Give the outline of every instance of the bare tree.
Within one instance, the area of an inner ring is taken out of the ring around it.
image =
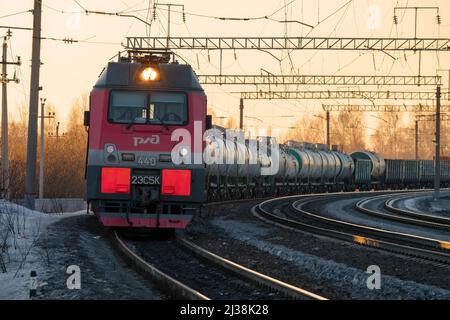
[[[85,192],[84,171],[87,142],[87,134],[83,124],[83,111],[88,108],[88,95],[84,94],[78,98],[73,102],[71,111],[68,118],[66,134],[62,137],[56,138],[55,133],[55,129],[57,122],[62,122],[57,119],[46,120],[46,136],[49,132],[53,132],[52,138],[46,137],[45,150],[45,169],[44,173],[45,185],[45,196],[50,198],[61,197],[84,197]],[[24,189],[24,178],[26,159],[26,119],[19,117],[20,120],[11,122],[9,131],[10,147],[10,188],[9,192],[12,199],[19,199],[23,197]],[[46,107],[48,112],[53,112],[56,108],[50,104]],[[63,128],[61,124],[59,134],[61,135]]]

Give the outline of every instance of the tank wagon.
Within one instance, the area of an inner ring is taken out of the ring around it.
[[[328,192],[362,190],[372,190],[418,188],[432,187],[434,180],[434,160],[413,160],[385,159],[376,153],[368,151],[360,151],[349,154],[337,151],[337,149],[327,150],[325,145],[291,141],[279,146],[280,154],[279,169],[276,174],[267,176],[261,175],[261,168],[270,167],[271,159],[258,157],[256,164],[251,165],[247,156],[244,163],[230,166],[224,165],[207,165],[207,195],[209,201],[219,200],[236,199],[244,197],[258,197],[284,195],[295,193]],[[450,184],[450,161],[441,161],[441,184],[445,187]],[[237,141],[231,141],[231,147],[227,147],[227,152],[239,149]],[[248,148],[249,139],[243,147],[246,154],[251,154]],[[207,149],[212,146],[207,142]],[[231,167],[233,174],[229,175]],[[247,169],[251,166],[252,170]]]

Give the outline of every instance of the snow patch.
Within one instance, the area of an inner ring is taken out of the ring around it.
[[[351,284],[351,290],[352,298],[357,299],[436,299],[450,299],[450,291],[428,285],[417,283],[413,281],[405,281],[389,275],[381,275],[381,290],[368,290],[366,283],[369,275],[366,272],[344,264],[329,260],[291,249],[285,246],[275,244],[257,238],[264,234],[263,227],[254,225],[256,224],[223,219],[222,216],[214,219],[211,223],[221,229],[231,237],[247,244],[255,247],[260,250],[271,254],[296,265],[300,273],[306,273],[311,277],[317,280],[318,283],[325,282],[331,283],[337,287],[347,287]]]
[[[38,277],[45,272],[45,260],[46,252],[45,248],[38,248],[36,244],[38,240],[46,236],[47,226],[59,220],[63,217],[78,215],[84,213],[84,211],[69,213],[44,214],[4,200],[0,200],[0,299],[29,299],[29,289],[30,273],[32,270],[37,271]]]

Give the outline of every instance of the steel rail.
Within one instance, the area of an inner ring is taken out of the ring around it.
[[[393,197],[390,195],[387,196],[380,196],[362,200],[357,202],[354,206],[357,210],[369,215],[384,219],[403,222],[415,225],[450,231],[450,219],[441,218],[444,219],[440,221],[434,220],[433,222],[433,217],[423,214],[416,214],[411,211],[408,217],[384,213],[377,210],[370,209],[367,207],[370,202],[379,200],[380,198]],[[386,203],[393,199],[389,199],[384,202],[385,208],[393,213],[400,214],[404,215],[404,210],[392,208],[392,210],[386,208]]]
[[[317,220],[328,223],[335,226],[349,230],[355,231],[361,234],[368,234],[372,236],[402,241],[406,243],[412,243],[425,246],[430,249],[448,250],[450,254],[450,242],[420,236],[406,233],[392,231],[358,224],[339,220],[322,216],[317,214],[312,213],[302,209],[304,205],[313,201],[312,199],[304,202],[297,201],[292,204],[292,208],[296,211]]]
[[[217,255],[196,245],[190,241],[181,236],[177,235],[176,240],[178,243],[198,256],[211,263],[248,281],[278,292],[287,297],[294,299],[305,298],[315,300],[327,300],[326,298],[301,288],[289,284],[260,273]],[[116,232],[114,232],[114,240],[120,252],[134,268],[141,272],[148,278],[163,287],[176,297],[191,300],[211,300],[207,296],[175,279],[160,270],[142,258],[126,245]]]
[[[302,204],[305,204],[320,197],[333,195],[334,196],[342,195],[342,193],[334,193],[323,195],[314,195],[314,199],[306,199],[312,195],[283,197],[265,201],[253,207],[252,210],[254,215],[264,220],[287,228],[309,232],[309,233],[334,238],[344,241],[377,248],[392,252],[404,254],[428,260],[442,262],[448,265],[450,264],[450,243],[434,239],[429,239],[412,235],[402,234],[350,223],[319,216],[305,211],[295,207],[300,201],[308,200]],[[308,219],[316,222],[316,225],[281,216],[263,208],[275,201],[290,201],[290,208]],[[419,244],[426,248],[420,248],[416,246],[412,246],[410,243]]]
[[[400,201],[405,198],[407,198],[407,196],[402,196],[404,197],[397,197],[390,199],[387,200],[384,204],[384,206],[387,210],[410,217],[420,220],[433,222],[438,224],[442,224],[448,226],[450,230],[450,219],[448,218],[416,212],[409,210],[405,209],[401,209],[397,207],[395,207],[394,203],[398,201]]]
[[[174,295],[183,299],[192,300],[210,300],[208,297],[182,283],[163,272],[143,259],[138,255],[132,251],[118,235],[115,231],[113,237],[115,243],[119,251],[122,255],[131,265],[149,279],[159,284]]]
[[[293,299],[306,298],[316,300],[327,300],[326,298],[301,288],[292,285],[266,275],[219,256],[195,244],[183,237],[178,236],[177,241],[183,246],[195,254],[220,267],[239,276],[257,284],[279,292],[288,297]]]

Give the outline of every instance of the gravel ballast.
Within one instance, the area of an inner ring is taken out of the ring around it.
[[[340,299],[450,299],[450,282],[445,280],[450,278],[450,269],[419,260],[331,239],[282,228],[263,222],[252,215],[250,209],[257,202],[253,201],[246,204],[233,204],[217,205],[207,208],[197,222],[188,227],[187,233],[195,243],[223,256],[261,272],[311,291],[329,298]],[[366,284],[369,274],[365,272],[370,265],[378,265],[381,270],[381,289],[369,290]]]

